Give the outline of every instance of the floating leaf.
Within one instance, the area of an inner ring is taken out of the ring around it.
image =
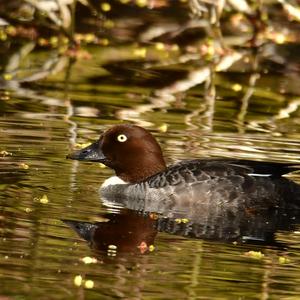
[[[81,286],[83,280],[81,275],[76,275],[74,278],[74,285],[79,286],[77,287]]]
[[[154,245],[150,245],[149,247],[149,251],[152,252],[155,250],[155,246]]]
[[[91,280],[86,280],[85,283],[85,288],[90,289],[92,289],[94,286],[94,282]]]
[[[82,261],[86,264],[88,264],[97,263],[97,259],[92,257],[87,256],[87,257],[82,258],[81,261]]]
[[[278,259],[278,262],[281,264],[285,264],[290,263],[290,259],[286,257],[282,256],[281,255]]]
[[[164,124],[160,125],[158,128],[159,131],[163,133],[167,132],[168,126],[165,122]]]
[[[28,165],[25,163],[21,163],[20,162],[19,167],[26,170],[27,169],[29,169],[29,165]]]
[[[246,256],[256,259],[260,259],[264,258],[264,254],[259,251],[249,251],[245,253]]]
[[[48,198],[46,194],[44,194],[40,199],[39,201],[41,202],[39,203],[46,204],[49,202]]]

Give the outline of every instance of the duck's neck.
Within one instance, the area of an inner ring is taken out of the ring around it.
[[[115,170],[117,176],[124,181],[130,183],[136,183],[141,182],[154,175],[167,169],[166,164],[163,158],[159,159],[152,160],[148,158],[148,159],[145,158],[137,164],[133,164],[129,169],[130,170],[126,169]]]

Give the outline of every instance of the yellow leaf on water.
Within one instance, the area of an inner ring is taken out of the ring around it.
[[[185,218],[184,217],[181,221],[183,224],[184,222],[184,224],[189,222],[189,219]]]
[[[90,289],[92,289],[94,286],[94,282],[91,280],[86,280],[85,283],[85,288]]]
[[[39,203],[46,204],[49,202],[48,198],[46,194],[44,194],[40,199],[39,201],[41,202]]]
[[[237,83],[232,85],[232,90],[233,90],[237,92],[242,90],[242,86],[239,84]]]
[[[4,80],[7,80],[8,81],[12,79],[13,78],[11,74],[6,73],[4,74],[3,75]]]
[[[164,50],[165,49],[165,45],[163,43],[159,42],[158,41],[155,45],[155,48],[158,50]]]
[[[155,246],[154,245],[150,245],[149,248],[150,253],[151,252],[155,250]]]
[[[163,133],[167,132],[168,128],[168,126],[165,122],[164,124],[160,125],[158,128],[159,131]]]
[[[110,11],[111,9],[111,5],[107,2],[105,2],[101,4],[101,9],[106,12]]]
[[[28,165],[24,163],[21,163],[19,164],[20,168],[25,169],[29,169],[29,165]]]
[[[278,262],[281,264],[285,264],[290,263],[290,259],[286,257],[282,256],[281,255],[278,259]]]
[[[147,49],[145,48],[137,48],[139,49],[135,49],[133,52],[134,56],[138,57],[145,58],[147,53]]]
[[[136,0],[136,4],[140,7],[144,7],[148,4],[147,1],[148,0]]]
[[[81,261],[82,261],[86,264],[88,264],[97,263],[97,259],[96,258],[85,256],[87,257],[82,258]]]
[[[264,256],[264,254],[259,251],[249,251],[245,253],[246,256],[256,259],[262,259]]]
[[[82,276],[80,275],[76,275],[74,278],[74,285],[79,286],[77,287],[81,286],[83,279],[82,281]]]

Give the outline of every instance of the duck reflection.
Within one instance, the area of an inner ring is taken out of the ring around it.
[[[116,253],[126,252],[139,253],[145,253],[151,250],[153,246],[155,237],[157,233],[156,225],[156,221],[153,215],[148,215],[138,212],[130,210],[123,210],[119,213],[107,213],[100,216],[106,221],[94,223],[85,222],[66,220],[62,220],[70,227],[82,238],[89,242],[90,247],[97,252],[107,252],[107,255],[111,256],[115,256]]]
[[[219,218],[208,218],[210,217],[196,219],[182,218],[171,218],[162,216],[155,213],[148,213],[127,209],[123,209],[118,213],[107,213],[100,216],[107,221],[95,223],[65,220],[63,221],[74,230],[79,236],[87,241],[92,249],[99,253],[105,253],[109,256],[115,256],[121,253],[127,253],[144,254],[150,252],[154,247],[154,241],[158,232],[163,232],[184,237],[217,241],[245,243],[283,246],[275,238],[275,233],[279,230],[283,230],[288,231],[293,230],[295,226],[300,220],[299,216],[290,211],[277,210],[260,212],[250,211],[244,211],[234,215],[229,213]]]

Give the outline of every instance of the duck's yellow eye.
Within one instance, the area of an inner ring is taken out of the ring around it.
[[[120,142],[125,142],[127,140],[127,136],[123,134],[121,134],[117,136],[117,140]]]

